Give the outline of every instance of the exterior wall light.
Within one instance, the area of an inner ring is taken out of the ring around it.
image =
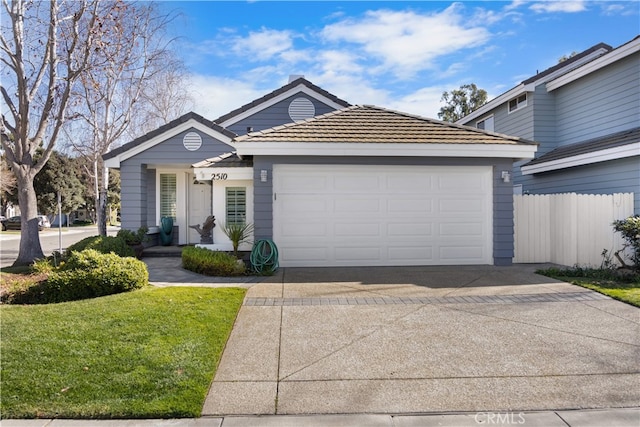
[[[266,170],[261,170],[260,173],[260,181],[263,182],[267,182],[268,175],[268,171]]]
[[[501,173],[501,177],[504,183],[509,183],[511,180],[511,172],[509,171],[502,171]]]

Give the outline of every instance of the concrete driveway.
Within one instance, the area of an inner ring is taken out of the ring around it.
[[[640,407],[640,310],[591,291],[534,274],[536,266],[508,267],[444,267],[281,269],[277,275],[249,289],[204,406],[203,415],[266,414],[431,413],[477,411],[527,411],[590,408]]]

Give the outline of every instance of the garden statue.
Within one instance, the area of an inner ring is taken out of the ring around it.
[[[202,226],[199,225],[189,226],[199,233],[201,237],[200,242],[202,244],[213,244],[212,230],[216,226],[215,221],[215,216],[210,215],[206,219]]]

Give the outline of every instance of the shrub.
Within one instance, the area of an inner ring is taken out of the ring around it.
[[[631,253],[630,258],[634,265],[634,269],[640,269],[640,215],[635,215],[622,220],[613,221],[613,226],[615,231],[620,233],[626,242],[622,250],[615,253],[619,260],[624,264],[624,263],[618,254],[628,248],[631,248],[632,253]]]
[[[212,276],[236,276],[245,274],[245,266],[243,262],[238,260],[233,256],[224,252],[212,251],[204,248],[192,247],[185,247],[182,252],[182,260],[183,268],[201,274]]]
[[[147,239],[146,234],[148,231],[148,227],[141,227],[135,232],[127,229],[123,229],[119,230],[115,236],[123,239],[128,245],[139,245]]]
[[[71,252],[80,252],[87,249],[93,249],[104,254],[113,253],[122,257],[135,257],[135,251],[127,244],[125,240],[119,237],[107,236],[92,236],[81,240],[67,248],[66,256],[70,256]]]
[[[47,280],[35,286],[31,287],[24,293],[15,297],[13,303],[24,304],[53,303],[91,298],[124,292],[145,287],[148,283],[148,273],[145,263],[130,257],[123,258],[113,253],[103,254],[91,248],[80,252],[72,252],[65,263],[59,270],[51,272]]]

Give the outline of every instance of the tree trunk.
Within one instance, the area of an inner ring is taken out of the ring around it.
[[[98,225],[98,231],[99,235],[103,236],[107,236],[107,225],[106,204],[107,194],[106,190],[101,190],[99,194],[99,209],[97,213]]]
[[[44,255],[39,238],[39,231],[36,193],[33,184],[33,179],[29,179],[28,172],[21,171],[16,173],[18,185],[18,196],[21,215],[21,236],[18,256],[13,266],[31,265],[36,259],[43,259]]]

